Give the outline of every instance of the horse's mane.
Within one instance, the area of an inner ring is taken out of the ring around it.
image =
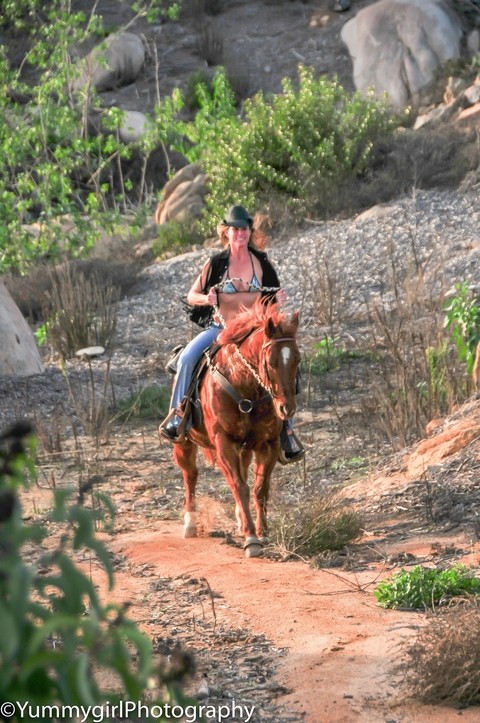
[[[280,326],[282,322],[286,323],[287,319],[281,312],[277,304],[267,304],[259,298],[250,309],[246,309],[239,314],[234,320],[229,322],[228,328],[224,329],[218,337],[218,342],[222,344],[239,342],[244,338],[247,331],[264,328],[269,320],[276,326]]]

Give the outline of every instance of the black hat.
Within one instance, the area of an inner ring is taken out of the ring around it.
[[[234,227],[239,228],[243,228],[252,227],[253,221],[244,207],[240,205],[233,205],[229,210],[226,217],[223,221],[223,224]]]

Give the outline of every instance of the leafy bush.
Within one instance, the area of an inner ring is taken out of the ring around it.
[[[319,374],[339,368],[343,360],[352,358],[353,354],[344,347],[338,345],[338,338],[333,338],[327,335],[321,341],[317,342],[313,345],[314,352],[310,357],[308,361],[308,369],[310,373]]]
[[[174,219],[158,226],[157,237],[152,244],[152,251],[156,256],[160,256],[166,252],[172,252],[181,253],[191,245],[201,244],[205,238],[198,222],[186,221]]]
[[[380,606],[388,608],[431,609],[454,597],[480,594],[480,580],[474,577],[472,572],[463,565],[457,565],[447,570],[440,570],[418,566],[409,571],[403,569],[390,580],[381,582],[374,592]]]
[[[168,144],[172,131],[173,116],[179,109],[177,94],[158,104],[148,133],[139,143],[126,145],[117,140],[124,113],[117,108],[102,109],[94,89],[73,92],[73,83],[81,70],[71,61],[71,47],[79,47],[90,37],[98,38],[105,36],[101,18],[93,13],[88,20],[83,14],[72,12],[68,0],[54,0],[47,4],[34,0],[28,3],[5,3],[3,20],[17,27],[31,24],[31,47],[23,60],[23,74],[37,78],[31,87],[22,81],[18,70],[11,68],[5,57],[0,56],[0,85],[9,92],[0,94],[0,272],[13,268],[24,272],[33,260],[43,256],[55,259],[61,254],[84,255],[91,250],[99,236],[101,228],[110,229],[116,217],[127,209],[129,191],[141,202],[147,191],[144,177],[138,190],[124,175],[123,168],[134,152],[138,153],[145,169],[150,153],[161,144]],[[93,131],[91,121],[94,115],[101,117],[102,132]],[[149,9],[139,2],[137,12],[149,15]],[[10,99],[22,96],[27,102],[21,106]],[[160,10],[163,2],[152,2],[150,8]],[[30,226],[34,221],[37,225],[35,230]]]
[[[477,345],[480,341],[480,306],[479,287],[470,287],[466,281],[455,285],[443,307],[445,314],[444,326],[451,330],[451,336],[457,348],[459,359],[467,364],[467,372],[471,375],[475,359]]]
[[[112,565],[106,546],[95,537],[95,525],[112,519],[113,509],[107,498],[97,499],[96,510],[84,508],[81,493],[79,502],[70,506],[66,490],[56,490],[52,521],[65,527],[56,548],[40,555],[36,561],[31,560],[32,552],[47,535],[48,526],[26,525],[23,520],[19,493],[35,473],[32,460],[33,444],[30,427],[18,425],[0,437],[0,613],[0,700],[33,705],[71,705],[89,707],[104,702],[115,703],[121,700],[140,701],[148,689],[152,678],[161,683],[161,675],[154,663],[151,642],[126,615],[122,606],[101,604],[93,582],[74,563],[76,551],[89,550],[105,568],[112,589],[113,583]],[[186,700],[173,679],[168,686],[169,695],[181,703]],[[105,672],[109,673],[108,684],[102,677]]]
[[[280,195],[294,217],[326,211],[339,186],[345,179],[360,175],[368,168],[374,140],[392,130],[395,124],[386,105],[356,94],[352,97],[336,82],[323,77],[315,79],[311,68],[300,65],[298,87],[288,78],[282,80],[283,92],[267,98],[260,92],[245,101],[243,118],[236,115],[231,89],[223,74],[221,88],[226,95],[216,103],[222,107],[222,114],[215,121],[211,101],[207,97],[201,111],[202,124],[207,130],[202,143],[202,159],[211,182],[211,192],[207,199],[209,216],[218,221],[226,207],[241,199],[248,208],[267,207]],[[186,135],[195,141],[197,117],[193,124],[186,127]]]
[[[199,109],[192,121],[179,126],[186,141],[177,141],[176,148],[186,156],[190,163],[197,162],[204,159],[208,150],[213,153],[220,142],[222,133],[226,127],[237,127],[239,122],[235,105],[235,97],[226,75],[225,68],[219,68],[210,83],[200,80],[195,83],[195,94]]]

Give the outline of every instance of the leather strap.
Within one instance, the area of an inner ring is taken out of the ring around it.
[[[212,375],[216,380],[238,405],[239,409],[242,413],[249,413],[261,404],[267,401],[271,401],[272,395],[268,393],[259,399],[255,400],[250,400],[242,397],[226,378],[218,369],[218,368],[212,365],[210,368]]]

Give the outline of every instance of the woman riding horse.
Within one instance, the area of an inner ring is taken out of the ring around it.
[[[225,219],[217,227],[219,238],[225,250],[207,260],[188,293],[186,301],[193,306],[211,306],[211,311],[207,328],[196,336],[183,350],[177,362],[177,371],[170,406],[170,412],[160,427],[161,434],[172,442],[178,441],[178,432],[183,416],[182,403],[187,394],[195,367],[202,355],[216,340],[221,331],[236,318],[241,310],[252,308],[256,300],[261,297],[268,303],[283,304],[287,298],[285,290],[281,289],[276,271],[263,250],[268,239],[254,224],[253,220],[242,205],[231,206]],[[293,420],[289,419],[284,422],[280,436],[281,442],[281,451],[279,459],[284,464],[298,461],[304,457],[304,449],[293,431]]]

